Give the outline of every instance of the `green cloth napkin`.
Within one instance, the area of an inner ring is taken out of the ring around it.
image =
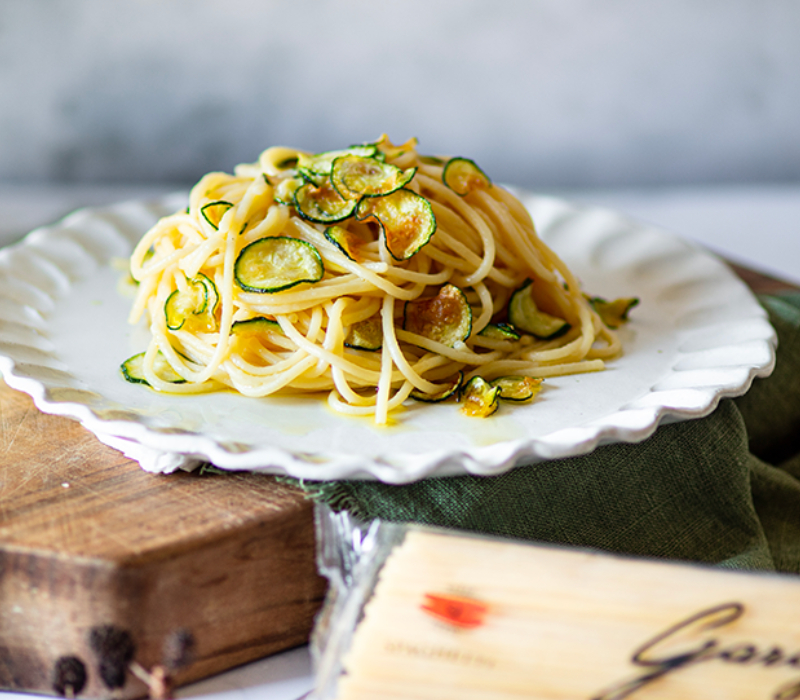
[[[641,443],[602,446],[589,455],[524,466],[494,477],[464,476],[430,479],[398,487],[369,481],[300,482],[310,496],[328,503],[336,510],[347,509],[361,519],[414,522],[523,539],[588,547],[629,554],[713,563],[727,567],[800,573],[800,294],[761,298],[779,335],[778,361],[772,377],[757,380],[745,397],[724,400],[707,418],[661,426],[652,437]]]

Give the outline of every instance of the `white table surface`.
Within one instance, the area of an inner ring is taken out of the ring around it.
[[[586,204],[612,208],[696,241],[736,262],[742,262],[762,272],[800,284],[800,187],[800,183],[780,186],[729,186],[677,189],[597,191],[561,191],[552,193]],[[0,246],[12,243],[34,227],[49,223],[78,207],[100,205],[128,199],[153,197],[173,191],[176,187],[106,186],[31,186],[0,183]],[[295,700],[306,694],[314,684],[308,648],[302,647],[236,669],[177,690],[177,697],[210,700]],[[0,693],[0,700],[31,700],[31,694]]]

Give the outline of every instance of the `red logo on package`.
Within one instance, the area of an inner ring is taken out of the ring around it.
[[[483,624],[485,616],[488,611],[488,605],[475,599],[452,595],[427,593],[425,597],[425,602],[420,606],[424,611],[439,620],[455,627],[468,629],[477,627]]]

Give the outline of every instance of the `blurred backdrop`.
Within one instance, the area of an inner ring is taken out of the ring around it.
[[[495,179],[533,188],[630,187],[683,184],[783,182],[800,179],[800,3],[793,0],[492,0],[0,0],[0,182],[55,183],[191,183],[206,171],[254,160],[263,148],[280,143],[318,151],[376,138],[385,130],[395,142],[418,136],[422,152],[473,156]]]

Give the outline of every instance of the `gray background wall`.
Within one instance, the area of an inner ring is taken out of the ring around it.
[[[535,188],[632,186],[800,180],[800,3],[793,0],[369,0],[0,0],[0,182],[155,182],[190,183],[209,169],[230,169],[237,162],[253,160],[264,147],[279,143],[320,150],[375,138],[385,130],[396,142],[417,135],[424,151],[474,156],[495,179]]]

